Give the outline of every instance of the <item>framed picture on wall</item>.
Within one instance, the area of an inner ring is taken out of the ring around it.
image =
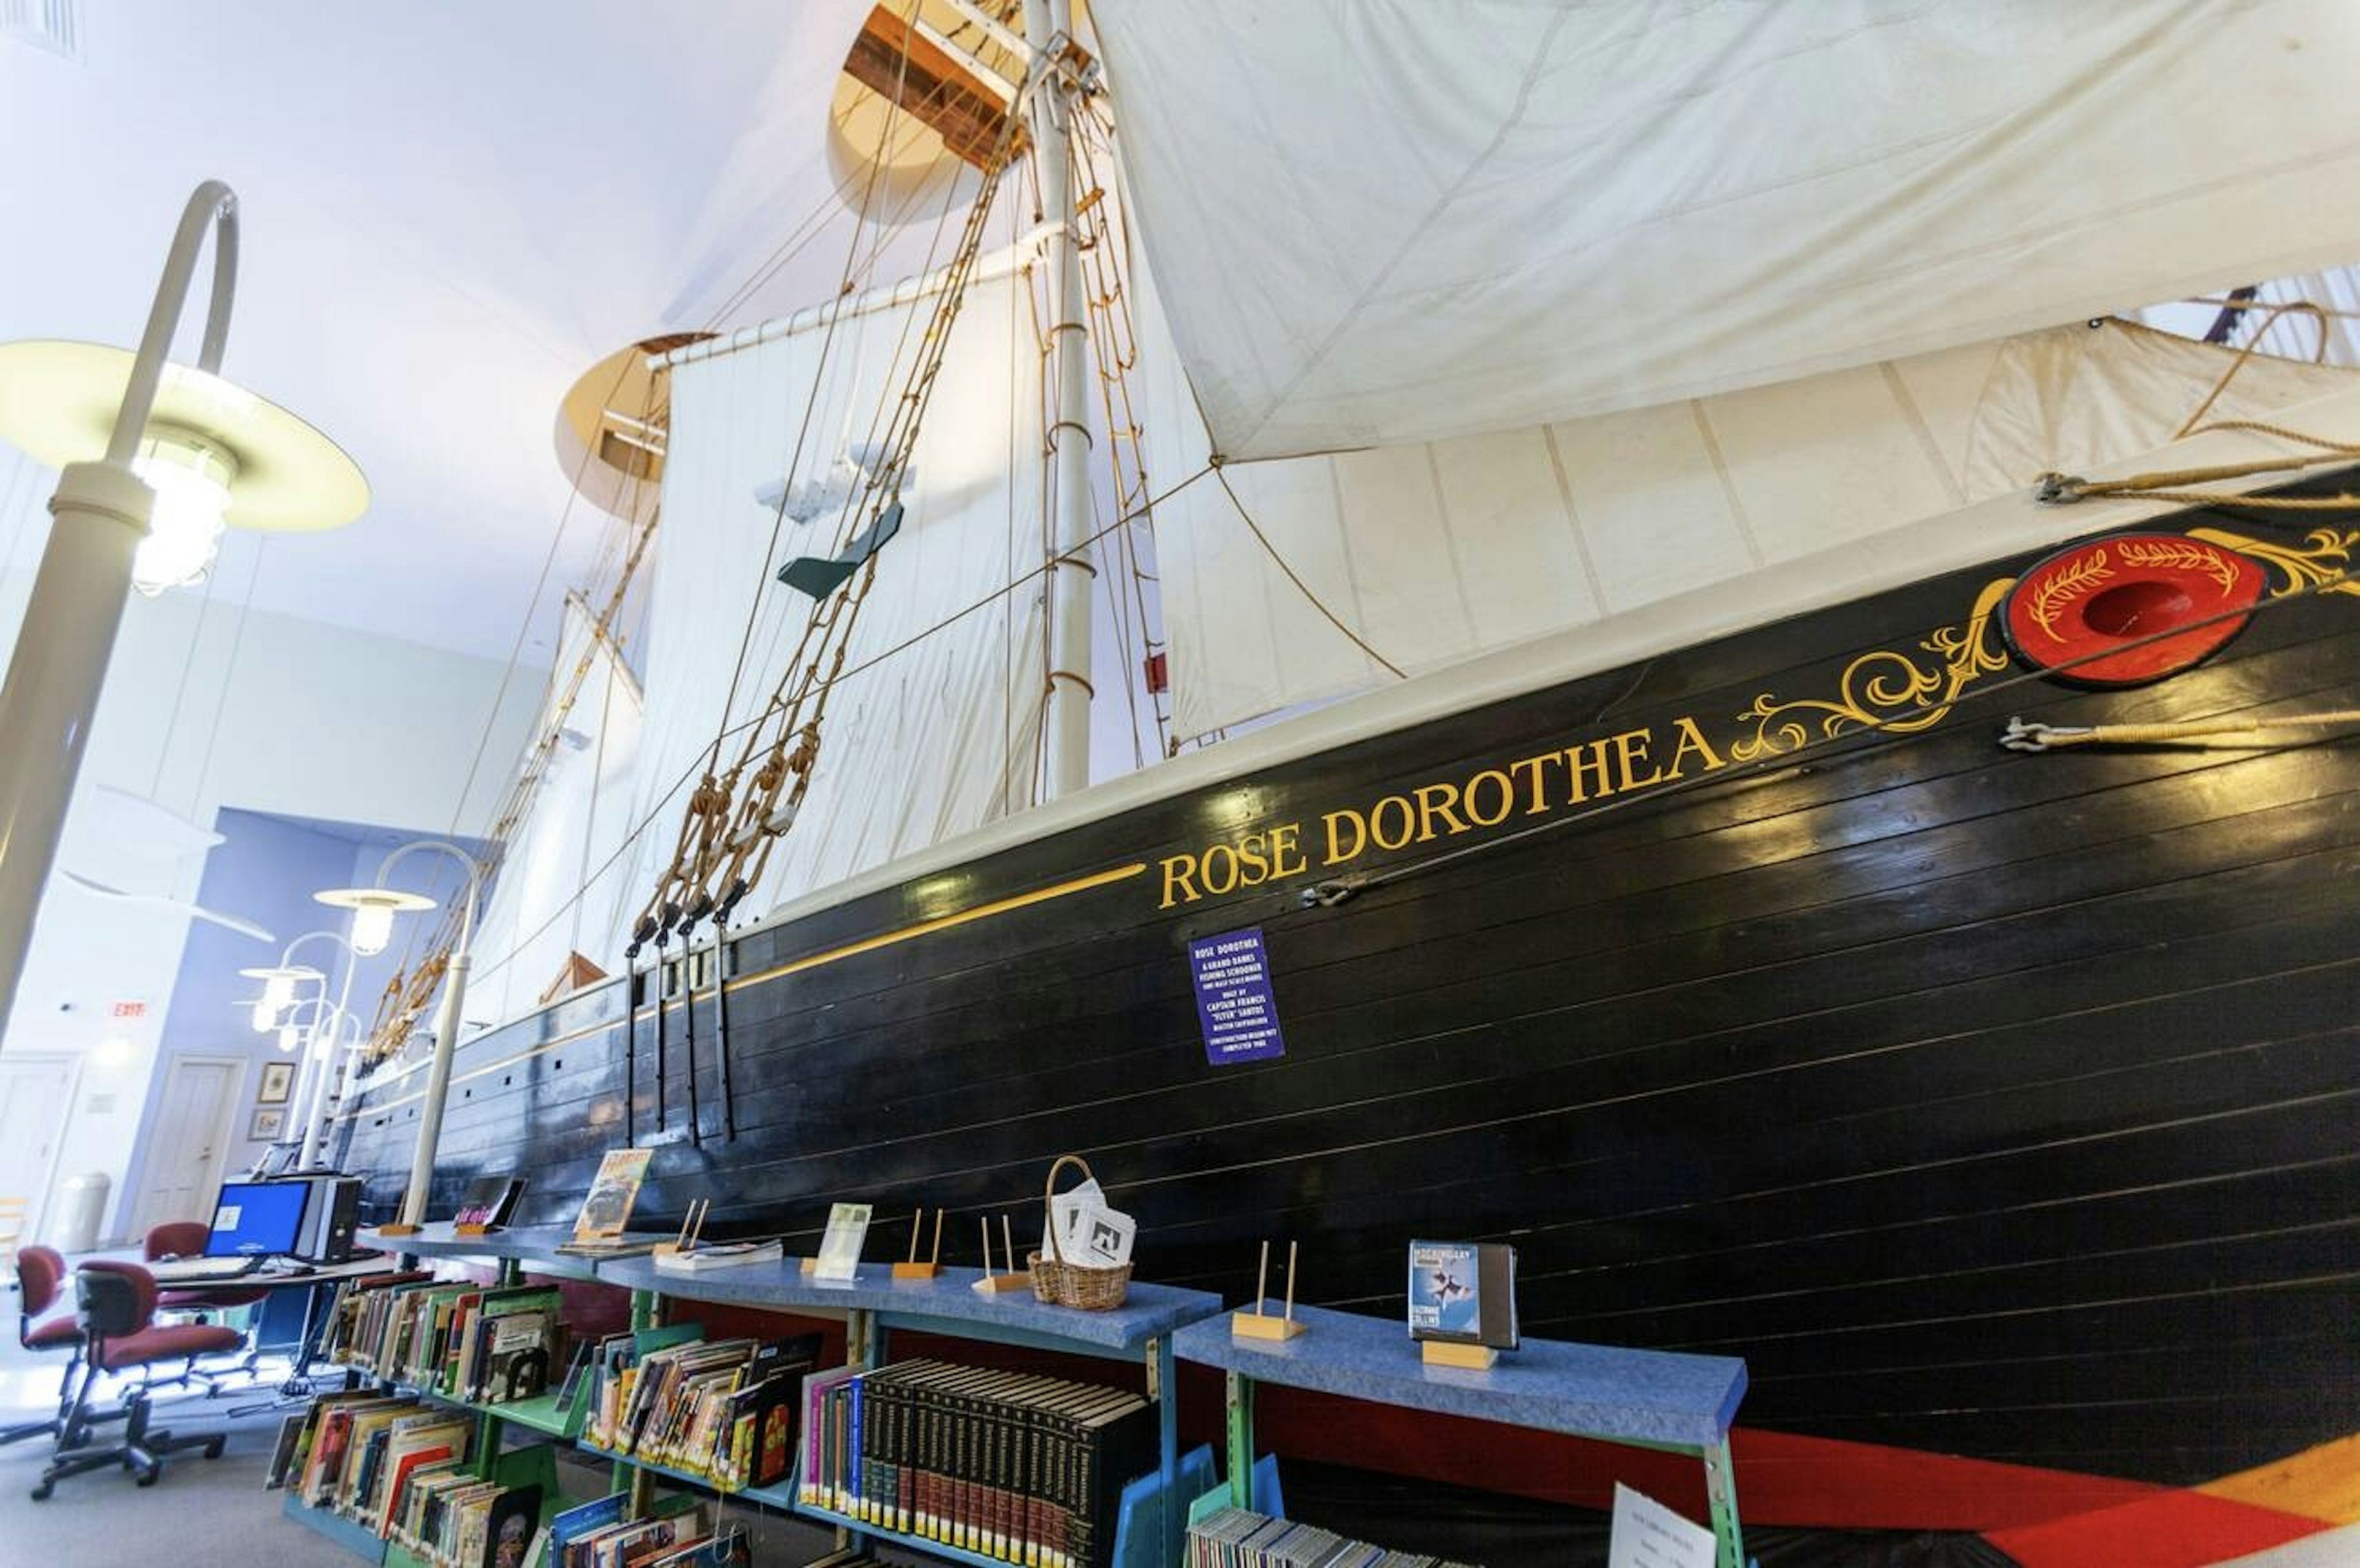
[[[289,1062],[269,1062],[263,1066],[257,1100],[259,1105],[285,1105],[290,1098],[295,1073],[295,1063]]]
[[[287,1112],[283,1107],[263,1106],[255,1111],[248,1137],[253,1141],[274,1141],[280,1138],[284,1130]]]

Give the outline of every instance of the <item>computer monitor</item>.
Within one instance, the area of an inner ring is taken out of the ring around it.
[[[311,1190],[308,1183],[292,1181],[226,1182],[221,1189],[204,1252],[209,1258],[289,1255],[296,1249]]]

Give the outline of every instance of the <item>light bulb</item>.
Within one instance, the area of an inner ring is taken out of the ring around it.
[[[383,952],[390,939],[395,910],[388,903],[363,903],[355,909],[350,937],[351,945],[357,954],[372,956]]]
[[[145,595],[157,596],[169,588],[203,582],[216,555],[236,469],[235,461],[221,448],[193,433],[156,426],[131,466],[156,494],[148,533],[136,549],[132,584]]]
[[[272,1029],[276,1024],[279,1007],[272,1003],[267,996],[254,1003],[251,1017],[251,1023],[254,1031],[267,1033]]]
[[[282,1052],[295,1052],[300,1042],[300,1031],[297,1026],[290,1023],[280,1027],[279,1031],[278,1047]]]
[[[282,1010],[293,1001],[296,979],[292,973],[283,971],[269,975],[266,980],[257,1009],[266,1007],[273,1013]],[[257,1025],[259,1029],[268,1025]]]

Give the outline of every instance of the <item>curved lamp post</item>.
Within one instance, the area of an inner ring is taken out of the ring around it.
[[[483,873],[477,859],[457,845],[443,841],[421,840],[397,847],[380,863],[375,887],[325,890],[314,895],[318,902],[354,910],[352,945],[358,953],[370,954],[382,951],[390,936],[394,913],[435,908],[433,899],[388,888],[385,881],[395,863],[413,852],[432,850],[454,857],[467,872],[458,938],[448,963],[434,1032],[434,1051],[410,1177],[398,1224],[380,1227],[380,1234],[411,1235],[422,1225],[458,1035]]]
[[[322,940],[337,945],[345,951],[344,974],[330,1016],[340,1020],[349,1012],[350,994],[358,961],[364,951],[358,942],[335,931],[324,928],[301,934],[287,942],[276,965],[242,969],[240,975],[264,981],[264,994],[254,1013],[257,1029],[265,1028],[264,1010],[277,995],[291,996],[295,984],[314,977],[322,980],[321,998],[325,999],[324,977],[320,971],[291,962],[299,948]],[[315,1064],[307,1051],[300,1074],[304,1091],[298,1102],[299,1109],[309,1109],[299,1169],[308,1168],[318,1150],[328,1097],[329,1067]]]
[[[230,321],[237,259],[236,197],[223,182],[203,182],[184,207],[137,354],[94,344],[33,342],[0,345],[0,432],[42,463],[63,469],[49,507],[55,518],[0,696],[0,1021],[8,1018],[121,617],[126,589],[136,579],[151,593],[203,573],[222,527],[322,530],[350,522],[367,506],[368,485],[349,456],[300,419],[218,376]],[[213,281],[196,370],[166,360],[207,231],[214,234]]]
[[[311,1105],[317,1086],[313,1062],[314,1044],[326,1026],[337,1020],[335,1005],[327,998],[324,986],[319,991],[296,1002],[278,1029],[279,1048],[284,1051],[300,1051],[297,1094],[292,1096],[287,1127],[290,1131],[301,1125]],[[300,1021],[308,1010],[311,1021],[308,1026]]]

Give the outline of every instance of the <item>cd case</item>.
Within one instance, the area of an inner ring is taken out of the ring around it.
[[[1504,1244],[1481,1244],[1413,1240],[1408,1250],[1408,1329],[1413,1339],[1479,1345],[1502,1349],[1514,1349],[1520,1342],[1514,1292],[1515,1249]]]

